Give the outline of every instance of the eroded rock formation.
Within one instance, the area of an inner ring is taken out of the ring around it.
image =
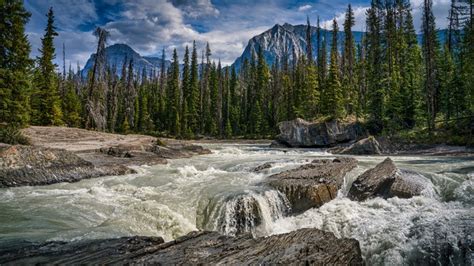
[[[291,204],[293,213],[299,213],[311,208],[320,206],[333,199],[337,196],[337,191],[343,184],[345,174],[357,166],[357,160],[350,158],[337,158],[333,160],[324,159],[320,160],[314,160],[312,163],[304,165],[298,168],[286,171],[270,176],[268,184],[286,195]]]
[[[316,229],[302,229],[285,234],[257,238],[253,238],[248,233],[237,237],[223,236],[216,232],[194,232],[170,242],[164,243],[160,237],[129,237],[105,240],[92,240],[66,243],[62,242],[52,242],[40,245],[34,245],[0,252],[0,264],[8,264],[133,264],[186,265],[190,264],[211,265],[243,265],[272,264],[295,265],[362,265],[363,261],[358,241],[354,239],[344,238],[336,238],[334,234]]]

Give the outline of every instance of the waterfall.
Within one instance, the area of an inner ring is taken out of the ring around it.
[[[236,235],[249,232],[253,234],[263,234],[270,231],[270,226],[274,221],[283,217],[290,211],[290,204],[283,194],[274,190],[265,190],[263,191],[246,191],[234,194],[222,193],[210,199],[202,201],[200,205],[204,205],[197,217],[197,224],[200,229],[215,231],[228,235]]]

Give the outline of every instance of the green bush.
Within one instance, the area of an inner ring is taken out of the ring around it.
[[[27,145],[31,144],[27,137],[23,135],[18,127],[10,125],[6,125],[8,126],[0,126],[0,143],[5,143],[13,145],[19,144],[23,145]]]

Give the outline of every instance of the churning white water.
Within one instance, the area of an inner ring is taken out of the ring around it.
[[[284,195],[261,184],[266,176],[307,163],[316,158],[332,158],[333,156],[320,150],[283,150],[269,149],[262,145],[208,144],[213,154],[186,159],[172,160],[168,165],[146,166],[137,166],[138,174],[91,179],[72,184],[64,183],[46,186],[0,189],[0,245],[13,245],[22,241],[75,240],[91,238],[106,238],[136,235],[162,236],[166,240],[170,240],[194,230],[215,230],[231,235],[246,232],[259,236],[283,233],[302,228],[317,228],[332,232],[338,237],[351,237],[359,240],[364,258],[370,264],[398,264],[417,263],[419,258],[439,254],[450,248],[448,262],[459,263],[457,259],[467,252],[472,259],[472,251],[464,247],[472,247],[472,233],[474,229],[474,157],[460,157],[397,156],[392,157],[399,168],[410,171],[419,182],[432,182],[431,186],[421,196],[408,199],[372,199],[361,203],[345,198],[351,183],[359,174],[381,162],[386,157],[374,156],[357,156],[360,165],[348,174],[337,198],[317,209],[312,209],[296,216],[289,216],[290,206]],[[253,172],[254,167],[270,161],[273,166],[259,173]]]

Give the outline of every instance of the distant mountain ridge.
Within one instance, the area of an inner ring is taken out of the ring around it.
[[[271,65],[275,63],[277,59],[283,59],[286,52],[290,63],[293,59],[293,48],[296,56],[305,55],[307,46],[306,39],[306,25],[293,25],[286,23],[282,25],[277,24],[270,29],[258,35],[251,38],[243,52],[234,62],[232,65],[239,72],[245,59],[250,59],[252,52],[256,55],[259,48],[263,48],[264,57],[267,63]],[[161,58],[140,55],[129,46],[125,44],[115,44],[106,48],[107,65],[115,66],[117,75],[121,74],[122,67],[125,60],[133,60],[135,72],[141,73],[145,69],[150,72],[154,70],[158,72],[161,68],[162,62]],[[328,53],[332,44],[331,30],[321,29],[321,42],[326,39],[327,49]],[[313,55],[314,59],[318,56],[317,51],[317,27],[312,26],[311,30]],[[94,65],[95,54],[92,54],[82,71],[84,78]],[[364,32],[358,31],[353,31],[354,41],[357,43],[361,42]],[[440,43],[444,43],[447,35],[447,30],[439,30],[438,35]],[[338,39],[339,49],[341,49],[341,45],[345,34],[341,30],[338,34]],[[171,61],[165,59],[165,65],[167,68],[171,65]],[[420,44],[422,40],[422,36],[420,33],[417,37]]]
[[[142,73],[145,68],[147,72],[156,71],[160,71],[162,63],[162,59],[157,57],[142,56],[139,54],[129,46],[125,44],[114,44],[106,48],[107,66],[115,68],[117,74],[121,75],[122,68],[126,59],[128,63],[128,61],[133,60],[134,72]],[[82,74],[85,78],[89,72],[93,67],[96,55],[97,54],[92,54],[88,60],[86,64],[82,70]],[[171,61],[165,59],[165,65],[167,68],[171,65]]]

